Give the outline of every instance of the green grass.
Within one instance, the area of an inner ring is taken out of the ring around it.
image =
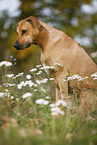
[[[11,73],[9,67],[1,66],[1,74],[0,83],[1,81],[0,88],[0,145],[96,145],[97,143],[97,102],[96,105],[92,105],[92,109],[88,110],[84,108],[79,104],[79,100],[73,96],[72,100],[73,104],[70,106],[62,106],[62,104],[56,108],[56,113],[59,108],[62,112],[63,110],[63,115],[59,110],[58,114],[60,115],[52,115],[52,110],[50,109],[55,107],[50,107],[50,104],[56,104],[55,101],[55,95],[54,88],[51,82],[43,70],[41,74],[36,75],[40,70],[41,67],[37,67],[37,71],[33,72],[29,71],[30,79],[27,79],[26,75],[29,75],[24,73],[17,75],[19,76],[15,75],[10,78],[5,75]],[[42,103],[38,104],[35,101],[39,99],[43,99],[49,103],[46,104]],[[26,94],[26,97],[23,97],[23,95],[28,92],[32,95],[31,96]],[[39,84],[36,80],[40,80]],[[10,84],[15,84],[11,87]],[[46,77],[47,80],[43,81]]]

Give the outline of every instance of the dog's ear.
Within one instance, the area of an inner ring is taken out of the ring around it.
[[[31,23],[35,28],[39,29],[39,31],[42,31],[43,29],[43,27],[39,22],[34,16],[29,16],[31,17],[27,18],[27,22]]]

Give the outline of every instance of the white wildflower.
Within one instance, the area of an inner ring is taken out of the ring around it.
[[[26,75],[27,80],[28,79],[31,79],[31,75]]]
[[[82,79],[82,77],[76,74],[75,73],[73,77],[72,75],[72,79]]]
[[[60,109],[61,108],[57,106],[63,105],[61,106],[67,107],[67,103],[66,102],[62,100],[58,100],[55,104],[50,104],[49,106],[51,107],[51,111],[52,111],[51,115],[64,115],[66,113]]]
[[[0,92],[0,98],[4,97],[5,93],[4,92]]]
[[[21,116],[21,114],[19,113],[16,114],[19,116]]]
[[[19,98],[16,98],[16,101],[19,101]]]
[[[13,97],[15,96],[11,96],[11,99],[15,98]]]
[[[97,78],[93,78],[93,80],[97,80]]]
[[[44,100],[43,104],[46,105],[50,104],[49,103],[49,101],[45,100]]]
[[[64,111],[60,111],[60,114],[63,115],[66,113]]]
[[[49,103],[49,101],[43,99],[39,99],[34,102],[37,104],[44,105],[48,105]]]
[[[37,84],[34,84],[34,87],[37,87]]]
[[[35,86],[34,85],[34,84],[31,80],[29,83],[29,87]]]
[[[68,81],[64,79],[63,79],[64,82]]]
[[[60,66],[60,64],[58,63],[54,63],[55,66]]]
[[[6,89],[4,90],[7,92],[10,90]]]
[[[23,80],[20,84],[23,86],[25,83]]]
[[[47,83],[48,79],[46,78],[42,80],[42,83]]]
[[[82,80],[84,79],[80,76],[76,74],[72,75],[74,76],[67,77],[67,80],[72,80],[77,79]]]
[[[36,92],[39,90],[35,89],[32,91]]]
[[[37,68],[41,67],[43,65],[36,65]]]
[[[18,77],[23,76],[24,73],[22,72],[20,73],[14,77],[12,78],[14,79]]]
[[[17,85],[15,84],[5,83],[5,85],[4,83],[5,87],[11,86],[10,87]]]
[[[77,81],[81,81],[85,79],[83,78],[82,78]]]
[[[56,112],[60,113],[59,112],[62,110],[58,107],[55,107],[51,108],[51,111]]]
[[[10,62],[6,62],[5,66],[11,66],[13,64]]]
[[[17,87],[19,88],[17,89],[22,89],[22,85],[20,84],[19,83]]]
[[[6,74],[5,76],[9,78],[11,78],[15,75],[13,74]]]
[[[39,71],[35,74],[38,75],[42,74],[42,71]]]
[[[24,86],[30,85],[28,84],[31,83],[31,80],[27,81],[25,81],[23,85]]]
[[[23,76],[24,72],[22,72],[17,75],[19,76]]]
[[[6,61],[2,61],[1,63],[0,61],[0,67],[6,64]]]
[[[62,106],[66,107],[67,105],[68,104],[64,101],[60,102],[62,103]]]
[[[25,93],[22,97],[24,99],[28,97],[31,97],[33,95],[29,92]]]
[[[96,73],[92,74],[91,77],[95,77],[96,79],[97,75],[97,71]]]
[[[74,76],[72,76],[73,79],[77,79],[81,78],[78,74],[74,74]]]
[[[61,101],[62,100],[58,100],[56,103],[56,106],[60,106],[62,104]]]
[[[91,52],[91,57],[93,58],[97,57],[97,52],[93,52],[92,54]]]
[[[56,103],[56,106],[60,106],[61,105],[65,107],[67,106],[67,103],[66,102],[62,100],[58,100]]]
[[[49,66],[44,66],[39,69],[41,70],[46,70],[53,69],[55,67]]]
[[[34,72],[37,71],[37,68],[34,68],[30,70],[30,72]]]
[[[72,77],[67,77],[68,82],[70,80],[72,80]]]
[[[30,80],[28,81],[24,81],[26,82],[22,81],[21,83],[17,85],[18,89],[22,89],[23,85],[24,87],[28,85],[29,85],[29,87],[35,86],[34,85],[34,83]]]
[[[7,61],[3,61],[1,62],[0,63],[0,67],[4,65],[7,66],[11,66],[12,64],[12,63]]]
[[[47,83],[48,79],[46,78],[42,80],[36,80],[37,85],[38,84]]]
[[[55,79],[53,78],[48,79],[51,81],[52,81]]]
[[[87,79],[90,77],[87,76],[83,78]]]
[[[37,104],[43,104],[44,100],[45,99],[39,99],[34,102]]]
[[[10,97],[10,93],[6,92],[5,91],[5,96],[8,97]]]
[[[15,84],[10,84],[9,82],[9,86],[12,86],[10,87],[17,85]]]
[[[57,116],[60,115],[56,112],[52,112],[51,115],[53,116]]]
[[[22,89],[22,85],[23,87],[25,83],[24,82],[23,80],[21,83],[17,85],[18,89]]]
[[[47,99],[50,99],[50,97],[48,96],[44,97]]]
[[[44,91],[42,92],[46,93],[46,91],[42,86],[41,91]]]
[[[51,104],[48,106],[52,107],[56,107],[56,105],[55,104]]]
[[[51,108],[51,111],[56,114],[60,114],[63,115],[66,113],[63,111],[58,107],[53,107],[55,108]],[[52,115],[52,114],[51,113],[51,115]]]

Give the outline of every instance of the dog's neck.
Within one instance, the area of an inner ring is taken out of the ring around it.
[[[46,47],[48,40],[48,34],[46,29],[44,27],[43,30],[39,32],[39,33],[35,41],[35,44],[42,50],[40,51],[44,51],[46,48]]]
[[[44,27],[43,30],[44,31],[40,31],[35,41],[36,45],[38,45],[41,49],[42,53],[44,53],[50,46],[52,50],[52,48],[50,44],[49,44],[52,40],[52,38],[54,42],[52,42],[52,45],[58,41],[61,37],[61,35],[64,33],[62,32],[58,30],[57,30],[49,25],[41,21],[38,22]]]

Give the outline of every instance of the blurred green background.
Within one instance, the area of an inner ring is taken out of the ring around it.
[[[13,46],[14,43],[17,38],[16,30],[16,26],[17,24],[20,20],[32,15],[39,19],[39,20],[43,21],[56,28],[63,31],[68,35],[77,41],[86,51],[93,59],[96,63],[97,61],[97,0],[0,0],[0,61],[5,60],[12,61],[16,64],[15,67],[20,71],[25,71],[28,69],[30,69],[36,65],[41,63],[40,60],[40,50],[37,46],[33,45],[29,48],[20,51],[16,50]]]

